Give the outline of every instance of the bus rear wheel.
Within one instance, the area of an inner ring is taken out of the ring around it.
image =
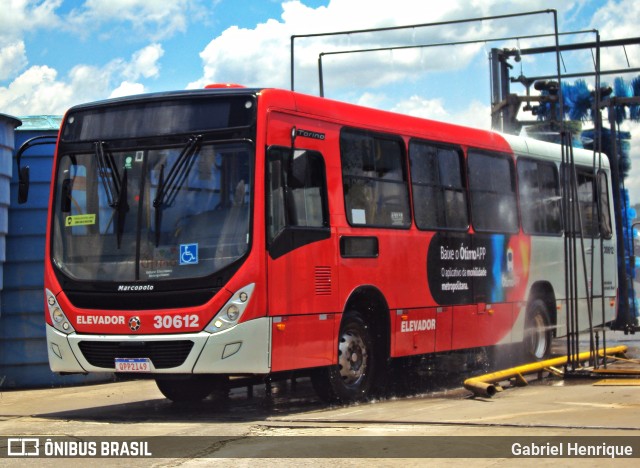
[[[546,359],[550,356],[551,352],[552,335],[551,324],[546,304],[541,299],[536,299],[528,305],[524,335],[523,350],[524,358],[530,361],[538,361]]]
[[[369,395],[373,382],[375,371],[375,355],[373,347],[373,341],[369,326],[358,312],[351,311],[344,315],[338,338],[338,364],[325,368],[319,369],[312,375],[312,382],[318,396],[325,401],[346,403],[366,399]]]
[[[223,399],[228,396],[229,386],[228,376],[220,375],[188,375],[184,378],[156,378],[157,387],[164,396],[175,403],[199,402],[211,395],[215,399]]]

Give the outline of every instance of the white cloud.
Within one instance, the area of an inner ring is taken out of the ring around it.
[[[365,92],[354,102],[359,105],[392,111],[396,113],[472,127],[489,130],[491,125],[490,106],[475,100],[469,103],[468,107],[458,112],[452,112],[447,107],[445,99],[441,98],[428,99],[418,95],[412,95],[406,99],[396,100],[391,96],[385,93],[377,93]]]
[[[5,80],[16,76],[18,72],[22,70],[28,63],[25,50],[25,45],[23,41],[17,41],[0,48],[0,80]]]
[[[386,109],[386,104],[389,99],[387,95],[381,94],[377,94],[366,92],[359,97],[355,103],[362,106],[375,108]]]
[[[600,30],[601,40],[605,40],[638,37],[638,24],[640,24],[640,3],[632,0],[607,1],[593,16],[591,27]],[[626,46],[626,50],[621,47],[601,49],[601,66],[602,70],[611,69],[621,69],[626,67],[628,59],[630,66],[636,68],[640,67],[640,46],[636,45]]]
[[[282,16],[278,19],[270,19],[251,29],[241,29],[233,25],[211,41],[200,54],[203,62],[203,76],[188,87],[199,87],[210,82],[236,82],[251,86],[270,86],[288,88],[290,84],[290,47],[292,35],[430,23],[470,17],[493,16],[552,7],[564,10],[572,8],[575,2],[563,2],[561,6],[549,0],[530,0],[524,9],[518,2],[463,0],[452,0],[445,2],[429,2],[428,7],[423,0],[395,0],[391,9],[388,0],[332,0],[326,7],[312,8],[297,0],[282,2]],[[320,53],[332,53],[340,50],[367,49],[394,46],[410,46],[522,34],[553,33],[552,15],[537,16],[434,27],[370,33],[295,39],[295,89],[303,92],[318,93],[318,58]],[[482,44],[454,47],[442,47],[323,56],[323,67],[327,96],[339,96],[342,91],[359,87],[367,91],[406,79],[417,80],[423,72],[462,69],[486,50]]]
[[[132,95],[141,94],[145,92],[145,88],[142,84],[138,83],[133,83],[125,81],[120,84],[120,86],[113,90],[109,97],[109,98],[113,98]]]
[[[0,107],[3,111],[13,115],[60,113],[59,104],[68,100],[69,95],[71,91],[69,86],[56,80],[57,76],[56,70],[45,66],[33,66],[20,75],[7,87],[0,87]],[[51,112],[51,108],[56,110]]]
[[[164,51],[161,45],[156,43],[148,46],[134,53],[131,61],[124,68],[123,75],[128,78],[134,80],[138,79],[141,76],[145,78],[150,78],[157,77],[159,73],[159,66],[158,62],[164,54]]]
[[[634,0],[619,0],[615,1],[608,1],[594,13],[590,26],[599,30],[602,40],[636,37],[638,35],[637,26],[640,21],[640,3]]]
[[[432,99],[427,99],[414,95],[407,99],[399,102],[389,110],[396,112],[428,119],[441,121],[489,130],[491,126],[490,109],[490,105],[485,105],[475,100],[471,101],[467,108],[457,113],[451,113],[447,108],[445,102],[442,98]]]
[[[156,40],[170,37],[177,33],[186,31],[189,18],[194,16],[196,12],[200,15],[205,11],[199,8],[197,0],[86,0],[82,6],[73,10],[66,18],[71,29],[81,32],[88,27],[94,30],[97,25],[108,23],[116,24],[107,35],[119,35],[123,34],[140,35]]]
[[[412,95],[409,99],[398,102],[391,110],[395,112],[406,114],[418,117],[436,120],[442,120],[447,121],[451,119],[451,115],[445,108],[443,99],[426,99],[416,95]]]
[[[461,112],[455,115],[453,120],[450,122],[486,130],[491,130],[491,106],[488,104],[484,104],[476,100],[470,102],[468,107]]]
[[[61,26],[55,11],[62,4],[62,0],[3,0],[2,5],[2,14],[0,14],[0,47],[4,43],[21,39],[26,32],[39,28],[49,29]]]
[[[67,76],[61,79],[56,69],[46,66],[32,66],[17,77],[6,87],[0,87],[0,108],[2,112],[17,116],[31,114],[62,114],[71,106],[79,103],[102,99],[108,96],[121,96],[127,94],[133,94],[145,91],[144,85],[134,81],[143,78],[152,78],[158,75],[158,66],[157,62],[163,53],[162,47],[157,44],[152,44],[134,53],[129,61],[115,59],[101,67],[78,65],[71,69]]]
[[[270,20],[265,23],[259,25],[253,30],[242,29],[235,26],[228,28],[218,37],[209,43],[200,55],[204,64],[204,74],[197,82],[191,83],[189,87],[199,87],[211,83],[219,83],[234,82],[249,86],[273,86],[282,87],[288,76],[288,59],[287,37],[283,33],[283,25],[274,20]]]

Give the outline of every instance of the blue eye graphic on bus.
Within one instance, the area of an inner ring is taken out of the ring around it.
[[[514,272],[514,260],[513,255],[514,257],[513,250],[510,248],[507,249],[506,258],[506,270],[509,274]]]
[[[180,255],[179,264],[182,265],[198,264],[198,246],[197,242],[192,244],[180,244]]]

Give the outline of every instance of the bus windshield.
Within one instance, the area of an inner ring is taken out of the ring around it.
[[[52,260],[59,270],[72,279],[82,281],[156,281],[203,277],[214,273],[228,266],[246,253],[250,242],[249,229],[252,172],[254,151],[251,142],[245,141],[206,142],[200,135],[192,135],[180,143],[163,146],[139,146],[124,150],[102,141],[94,141],[92,151],[62,154],[57,168],[55,201],[53,209]]]

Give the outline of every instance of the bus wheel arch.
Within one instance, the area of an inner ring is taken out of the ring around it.
[[[547,281],[538,281],[532,285],[529,296],[529,303],[537,299],[541,300],[545,305],[549,314],[550,324],[553,329],[553,336],[556,336],[557,316],[557,305],[555,293],[551,284]]]
[[[346,304],[339,330],[337,342],[337,363],[328,367],[316,369],[312,375],[312,382],[319,397],[326,401],[335,401],[344,403],[367,399],[374,391],[379,390],[390,351],[389,343],[390,337],[389,311],[385,298],[376,287],[362,287],[353,292]]]
[[[389,307],[383,294],[376,288],[372,286],[363,286],[353,291],[346,304],[345,311],[358,311],[372,328],[373,337],[377,351],[380,357],[384,360],[388,359],[390,354],[390,333],[391,327],[390,322]]]

